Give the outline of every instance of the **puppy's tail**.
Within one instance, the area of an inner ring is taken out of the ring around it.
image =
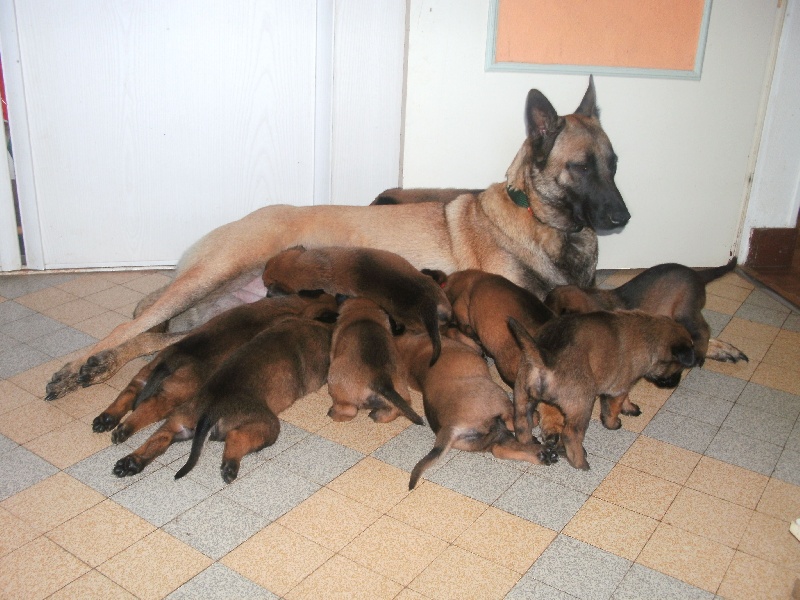
[[[450,449],[456,438],[456,433],[454,429],[450,427],[444,427],[437,433],[435,444],[431,451],[416,464],[411,473],[409,484],[409,490],[413,490],[423,472],[432,466]]]
[[[173,476],[176,480],[181,478],[190,472],[196,466],[204,444],[208,434],[214,423],[206,412],[199,419],[195,429],[190,453],[186,464]]]
[[[700,270],[697,272],[703,284],[705,285],[721,277],[734,269],[737,265],[737,257],[733,257],[723,266]]]
[[[416,424],[420,425],[424,424],[423,420],[408,403],[395,389],[390,381],[385,382],[378,382],[373,391],[382,396],[394,405],[411,421]]]
[[[140,404],[160,391],[163,383],[174,371],[165,361],[157,365],[150,375],[145,384],[134,399],[133,404],[134,411]]]

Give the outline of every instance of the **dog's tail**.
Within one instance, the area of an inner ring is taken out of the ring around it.
[[[419,425],[423,425],[424,421],[420,416],[396,390],[390,381],[377,381],[373,391],[377,394],[381,395],[394,405],[412,422]]]
[[[697,271],[698,274],[703,284],[703,286],[721,277],[734,269],[737,265],[737,257],[733,257],[723,266],[700,270]]]
[[[133,400],[133,408],[134,410],[144,401],[148,399],[160,391],[163,383],[175,370],[169,366],[166,361],[162,361],[157,365],[148,378],[145,384]]]
[[[431,451],[416,464],[411,473],[409,484],[409,490],[413,490],[423,472],[435,464],[452,446],[456,439],[456,431],[451,427],[442,427],[439,431],[436,437],[435,444]]]
[[[176,472],[174,476],[176,480],[181,478],[190,472],[196,466],[204,444],[210,430],[214,424],[208,413],[204,413],[199,419],[195,429],[190,453],[187,461],[181,469]]]
[[[434,302],[424,302],[422,308],[422,319],[426,330],[432,342],[433,350],[429,364],[429,366],[433,366],[441,354],[441,336],[439,326],[438,308]]]

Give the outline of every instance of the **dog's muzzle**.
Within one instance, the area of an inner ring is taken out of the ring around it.
[[[677,387],[680,383],[682,371],[678,371],[668,377],[650,377],[646,376],[645,379],[660,388],[665,389],[671,389]]]

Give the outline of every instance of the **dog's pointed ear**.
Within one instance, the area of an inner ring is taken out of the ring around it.
[[[436,269],[429,269],[425,268],[421,270],[421,273],[430,277],[440,286],[445,284],[447,280],[447,275],[444,271]]]
[[[564,125],[564,119],[559,117],[551,103],[539,90],[531,89],[527,95],[525,117],[527,134],[533,151],[533,160],[538,165],[545,164],[557,137]]]
[[[589,83],[584,96],[579,106],[575,112],[576,114],[599,120],[600,112],[596,102],[596,93],[592,75],[590,75]]]
[[[678,345],[672,346],[671,353],[675,360],[685,367],[691,367],[695,366],[697,359],[694,347],[683,344]]]
[[[533,338],[525,328],[513,317],[508,317],[507,324],[511,332],[519,347],[525,352],[538,357],[539,353]]]

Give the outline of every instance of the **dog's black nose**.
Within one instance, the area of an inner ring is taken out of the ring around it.
[[[615,227],[619,227],[623,226],[628,223],[631,217],[630,213],[626,210],[624,210],[610,215],[609,219]]]

